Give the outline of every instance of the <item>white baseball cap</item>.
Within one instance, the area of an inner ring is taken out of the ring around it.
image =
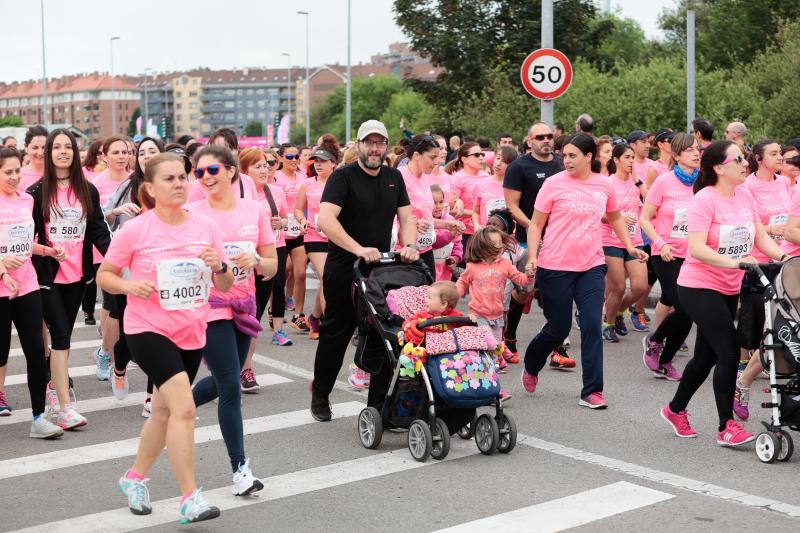
[[[373,119],[362,123],[357,132],[357,138],[360,142],[362,140],[371,134],[379,134],[388,140],[389,136],[386,127],[382,122]]]

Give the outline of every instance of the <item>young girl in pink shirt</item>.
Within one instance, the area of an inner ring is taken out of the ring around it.
[[[433,246],[433,255],[436,268],[435,276],[437,281],[450,281],[454,267],[463,259],[463,249],[460,236],[464,228],[463,223],[456,221],[454,217],[446,212],[447,205],[444,192],[440,186],[433,184],[431,190],[434,202],[433,218],[453,223],[458,226],[451,229],[443,228],[436,230],[436,240]]]

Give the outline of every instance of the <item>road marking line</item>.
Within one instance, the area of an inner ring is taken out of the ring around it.
[[[142,405],[146,397],[146,392],[131,393],[123,400],[118,400],[113,396],[109,389],[109,396],[78,401],[76,406],[78,411],[82,414],[99,411],[114,409],[136,405]],[[0,417],[0,426],[21,423],[30,423],[32,416],[32,412],[30,408],[25,409],[14,410],[12,416],[6,417]],[[262,386],[268,386],[289,383],[293,380],[274,374],[257,375],[257,379]]]
[[[92,348],[96,348],[100,346],[101,340],[99,339],[92,340],[71,342],[71,353],[78,349]],[[9,357],[19,357],[24,355],[22,348],[15,348],[10,350]]]
[[[474,532],[479,533],[492,530],[508,533],[554,533],[594,522],[608,517],[651,505],[673,498],[673,495],[623,481],[531,506],[469,522],[437,531],[436,533]]]
[[[297,366],[263,355],[255,354],[253,360],[259,363],[284,373],[308,380],[310,383],[313,379],[313,372],[307,370],[301,367]],[[365,398],[369,395],[367,390],[356,390],[347,383],[337,380],[334,385],[334,389],[342,390]]]
[[[70,377],[75,378],[79,377],[94,376],[96,375],[96,365],[87,365],[89,366],[70,367],[68,372]],[[27,374],[16,374],[7,376],[5,384],[7,386],[14,385],[27,384]]]
[[[73,327],[73,331],[77,329],[93,328],[97,328],[99,324],[97,325],[88,325],[84,323],[81,321],[80,323],[76,322]],[[12,327],[12,336],[17,336],[19,335],[15,327]]]
[[[424,463],[412,460],[406,447],[393,451],[270,477],[262,480],[266,487],[259,497],[241,498],[232,495],[230,485],[203,492],[208,501],[223,511],[260,504],[402,472],[437,465],[440,461],[430,460]],[[166,524],[177,524],[179,497],[153,502],[153,513],[145,516],[135,516],[126,508],[122,508],[29,527],[18,532],[82,532],[129,531]],[[454,442],[450,453],[444,461],[455,460],[480,453],[473,443]]]
[[[139,437],[72,448],[0,461],[0,480],[55,470],[131,456],[135,456],[139,443]],[[294,411],[243,420],[244,435],[258,434],[316,423],[308,409]],[[195,445],[223,439],[219,425],[211,425],[195,428]],[[335,404],[336,410],[335,419],[357,416],[364,407],[363,403],[356,401]]]

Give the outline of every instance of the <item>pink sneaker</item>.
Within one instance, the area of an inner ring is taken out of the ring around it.
[[[721,446],[731,447],[743,445],[755,439],[756,437],[747,431],[737,422],[731,418],[727,423],[723,431],[718,432],[717,443]]]
[[[594,392],[581,398],[578,403],[581,406],[589,407],[591,409],[604,409],[608,407],[608,403],[607,400],[602,392]]]
[[[749,418],[749,388],[743,388],[737,387],[735,393],[733,405],[733,409],[735,416],[744,421]]]
[[[661,408],[661,417],[670,424],[677,437],[685,438],[693,438],[697,436],[696,432],[691,426],[688,419],[688,411],[682,411],[679,413],[673,413],[670,409],[668,403]]]
[[[507,390],[501,390],[500,394],[501,400],[503,401],[503,405],[507,403],[511,400],[512,396]]]
[[[503,374],[508,372],[508,364],[505,359],[502,355],[501,355],[494,358],[494,361],[497,373],[503,373]]]
[[[535,393],[538,383],[538,376],[535,376],[528,373],[523,369],[521,375],[521,379],[522,385],[525,391],[531,394]]]
[[[650,340],[651,336],[648,335],[643,338],[643,361],[646,367],[653,372],[658,372],[661,365],[659,359],[664,345],[661,343],[654,342]]]
[[[658,370],[653,372],[656,377],[665,379],[669,381],[680,381],[682,377],[681,373],[675,369],[671,363],[667,363],[659,366],[661,367]]]

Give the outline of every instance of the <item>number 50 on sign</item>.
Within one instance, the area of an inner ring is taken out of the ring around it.
[[[536,98],[544,100],[553,100],[563,95],[570,86],[573,76],[572,66],[568,58],[560,51],[548,48],[544,48],[535,51],[528,55],[522,65],[520,73],[523,86],[527,92]]]

